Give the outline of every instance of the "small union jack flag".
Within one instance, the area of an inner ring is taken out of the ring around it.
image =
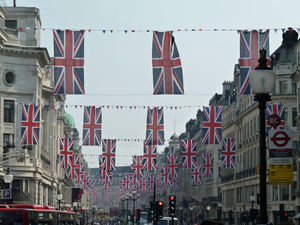
[[[234,138],[230,138],[226,139],[223,139],[222,146],[222,161],[221,168],[235,168],[235,162],[236,144],[236,139]]]
[[[149,177],[149,190],[152,194],[154,190],[154,184],[156,187],[156,182],[155,177],[153,172],[152,172]]]
[[[201,172],[202,168],[200,163],[196,165],[198,166],[197,167],[192,169],[192,180],[193,184],[201,184],[201,180],[202,174]]]
[[[222,142],[222,111],[223,107],[221,106],[213,106],[209,107],[205,107],[203,108],[202,119],[202,127],[203,137],[202,144],[221,144]]]
[[[79,162],[80,156],[79,154],[74,154],[74,153],[70,156],[69,154],[69,161],[68,176],[73,179],[76,179],[77,181],[77,172],[80,168],[80,166]]]
[[[210,178],[208,177],[213,177],[213,154],[211,153],[204,153],[203,156],[203,174],[202,172],[203,177]]]
[[[105,140],[102,140],[102,152],[103,166],[107,172],[108,171],[115,170],[115,165],[116,147],[116,140],[107,139],[103,139]]]
[[[85,94],[84,85],[84,30],[80,31],[62,30],[53,30],[54,42],[54,79],[55,85],[54,90],[54,94]]]
[[[158,32],[156,30],[153,34],[152,59],[153,71],[153,87],[154,89],[153,94],[184,94],[183,79],[183,74],[182,69],[181,62],[175,41],[175,38],[173,37],[171,32]]]
[[[88,174],[86,170],[83,175],[83,177],[81,181],[82,186],[85,191],[87,189],[88,179]]]
[[[177,171],[179,167],[179,165],[177,161],[178,161],[178,157],[173,155],[167,155],[167,158],[168,162],[167,167],[169,170],[170,177],[173,178],[178,176]]]
[[[164,145],[164,124],[163,107],[162,107],[159,109],[158,107],[154,107],[152,110],[149,106],[148,108],[147,117],[146,135],[146,139],[145,141],[146,145]]]
[[[31,104],[22,104],[22,111],[21,132],[21,145],[38,145],[39,143],[40,122],[40,108],[39,104],[38,106]]]
[[[157,167],[156,168],[157,147],[155,146],[149,145],[145,145],[144,143],[144,150],[143,161],[144,168],[142,169],[145,169],[149,171],[151,170],[155,170]]]
[[[266,120],[266,127],[268,130],[272,128],[272,127],[269,122],[269,120],[268,120],[271,115],[276,115],[280,117],[280,122],[278,126],[274,129],[283,129],[285,125],[284,116],[284,104],[282,103],[275,103],[271,104],[267,104],[266,107],[266,111],[265,109],[266,115],[265,114]]]
[[[125,190],[128,191],[130,188],[131,181],[130,174],[128,173],[124,176],[123,181]]]
[[[177,177],[172,177],[170,180],[171,186],[173,190],[177,190],[178,186],[178,181]]]
[[[263,47],[267,52],[267,56],[269,56],[269,30],[268,30],[264,32],[259,32],[255,30],[251,31],[241,31],[240,34],[240,57],[239,61],[240,69],[240,93],[241,95],[252,94],[252,92],[249,81],[249,75],[251,71],[255,69],[258,66],[259,52]]]
[[[77,183],[80,184],[82,183],[83,176],[84,174],[84,170],[85,164],[81,162],[79,162],[80,166],[77,172]]]
[[[182,144],[183,148],[182,150],[183,164],[182,166],[189,169],[195,168],[197,167],[196,160],[197,153],[196,152],[196,148],[197,144],[195,140],[191,139],[187,140],[182,140]]]
[[[131,170],[133,171],[137,178],[138,178],[143,175],[142,172],[144,166],[143,165],[143,156],[133,156],[133,164],[131,166]]]
[[[164,190],[167,190],[170,184],[169,176],[168,171],[168,165],[166,164],[162,164],[162,168],[160,169],[162,169],[161,173],[162,181],[162,185]]]
[[[140,179],[140,191],[142,192],[146,192],[147,190],[147,178],[143,177],[140,177],[139,181]]]
[[[97,108],[94,106],[85,106],[84,109],[83,128],[83,141],[82,145],[89,146],[99,146],[101,143],[101,137],[102,117],[102,112],[101,107]]]
[[[60,145],[60,157],[61,167],[65,169],[68,169],[70,166],[69,160],[69,156],[72,156],[73,154],[73,143],[74,139],[73,138],[69,138],[65,137],[59,139]]]

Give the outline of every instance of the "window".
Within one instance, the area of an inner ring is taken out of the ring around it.
[[[6,28],[17,29],[17,20],[5,20],[5,26]]]
[[[284,113],[283,111],[284,115],[285,126],[288,126],[288,109],[286,108],[284,108]]]
[[[4,122],[13,123],[14,123],[14,101],[8,100],[4,100]]]
[[[289,199],[289,186],[291,185],[281,185],[280,188],[280,200],[283,201],[288,201]]]
[[[297,85],[295,82],[292,82],[292,94],[295,95],[296,95]]]
[[[13,72],[9,71],[7,71],[4,75],[4,81],[5,85],[9,86],[13,86],[13,85],[15,81],[15,76]]]
[[[289,94],[288,93],[288,88],[287,81],[279,81],[279,91],[281,95]]]
[[[294,108],[293,106],[292,111],[292,126],[295,127],[296,127],[297,123],[297,118],[296,120],[297,114],[297,108]]]
[[[9,149],[14,147],[14,135],[12,134],[4,133],[3,136],[3,154],[5,155],[9,150]]]

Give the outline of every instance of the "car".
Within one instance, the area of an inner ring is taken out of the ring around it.
[[[158,225],[172,225],[172,217],[164,217],[158,220]],[[176,218],[174,218],[174,225],[178,225],[178,219]]]

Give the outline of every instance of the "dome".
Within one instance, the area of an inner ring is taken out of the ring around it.
[[[64,113],[65,121],[66,119],[66,124],[72,126],[70,127],[75,127],[75,123],[74,119],[70,114],[66,113]]]

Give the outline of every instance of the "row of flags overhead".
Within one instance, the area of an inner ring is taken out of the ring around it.
[[[40,105],[26,104],[22,104],[21,136],[21,145],[39,145],[41,110]],[[212,106],[208,107],[204,107],[202,115],[202,144],[222,144],[222,106]],[[97,146],[101,145],[102,137],[101,139],[102,127],[102,112],[101,107],[97,108],[94,106],[84,106],[83,127],[83,140],[82,145],[87,146]],[[147,115],[146,134],[145,140],[137,139],[116,139],[119,141],[132,141],[136,142],[143,141],[148,146],[164,145],[165,141],[164,136],[164,123],[163,108],[156,107],[152,108],[148,107]],[[271,104],[267,104],[266,113],[266,128],[271,128],[268,121],[269,116],[273,114],[277,115],[282,119],[279,128],[284,127],[284,107],[283,103],[275,103]]]
[[[180,28],[176,29],[168,29],[168,31],[173,32],[219,32],[223,31],[230,32],[237,32],[238,34],[243,31],[247,30],[248,31],[256,30],[261,31],[268,30],[273,31],[276,33],[279,31],[285,32],[286,28],[271,28],[265,29],[267,28],[257,29],[243,29],[223,28]],[[125,34],[130,33],[134,33],[145,32],[149,33],[150,32],[159,31],[163,32],[166,30],[150,29],[107,29],[99,28],[97,29],[93,28],[89,28],[87,29],[76,29],[78,30],[88,32],[88,33],[93,32],[100,32],[104,34],[108,33],[112,33],[116,32],[120,33],[120,32]],[[51,31],[55,30],[55,28],[43,27],[39,28],[35,27],[24,27],[18,26],[15,30],[23,31],[30,30],[34,30]],[[300,28],[293,28],[299,32],[300,32]],[[14,28],[8,28],[10,29],[14,29]],[[3,27],[6,28],[8,27]]]
[[[60,162],[61,168],[66,169],[67,173],[66,173],[69,178],[70,178],[76,183],[81,186],[83,190],[87,190],[90,195],[95,199],[96,197],[96,193],[94,180],[89,176],[89,172],[84,163],[80,159],[80,155],[73,152],[74,140],[75,139],[71,138],[63,137],[64,138],[59,138],[59,150]]]
[[[54,94],[85,94],[84,81],[84,30],[77,31],[67,30],[53,30],[54,44],[54,81],[55,83]],[[168,94],[184,94],[183,75],[181,62],[174,37],[170,31],[163,32],[153,31],[152,56],[153,84],[153,95]],[[258,66],[259,50],[263,48],[267,51],[267,56],[269,56],[269,30],[263,31],[251,30],[253,31],[240,31],[240,56],[239,63],[241,76],[240,83],[240,95],[253,94],[249,82],[249,73]]]

